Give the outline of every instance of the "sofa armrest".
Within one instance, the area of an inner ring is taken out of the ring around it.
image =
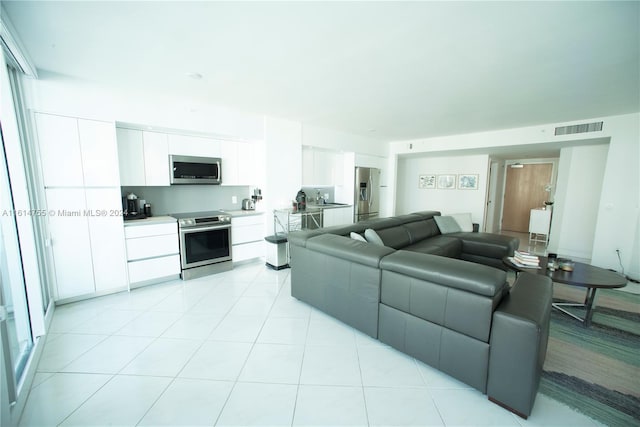
[[[298,246],[305,247],[308,240],[313,237],[323,234],[322,229],[315,229],[311,230],[300,230],[288,233],[287,238],[290,245],[294,245]]]
[[[490,349],[487,394],[491,400],[525,418],[530,415],[538,389],[547,348],[552,298],[552,282],[549,277],[528,273],[520,273],[510,293],[502,301],[494,313],[490,339]]]

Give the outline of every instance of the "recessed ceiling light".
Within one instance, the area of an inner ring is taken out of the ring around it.
[[[203,78],[203,75],[197,72],[188,72],[187,71],[186,76],[191,78],[195,80],[199,80]]]

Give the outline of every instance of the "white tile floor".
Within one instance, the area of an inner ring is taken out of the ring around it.
[[[595,426],[596,422],[543,395],[538,395],[532,415],[526,421],[489,402],[485,395],[418,361],[380,343],[291,297],[290,293],[289,270],[272,271],[257,262],[237,267],[232,271],[186,282],[177,281],[58,307],[53,318],[51,330],[21,422],[23,426],[75,425],[80,426],[99,425],[138,426],[254,425],[267,426],[318,425],[537,426]]]

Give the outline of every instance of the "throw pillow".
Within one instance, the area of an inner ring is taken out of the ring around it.
[[[375,244],[382,246],[384,246],[384,243],[377,233],[372,229],[366,229],[364,235],[366,239],[366,241]]]
[[[437,216],[437,215],[433,217],[442,235],[451,233],[460,232],[461,229],[457,222],[453,217],[449,216]],[[365,235],[366,238],[366,232]]]
[[[350,238],[358,241],[367,242],[367,240],[361,235],[355,232],[351,232],[350,234]]]
[[[461,231],[466,232],[473,232],[473,225],[471,215],[471,213],[460,213],[458,214],[450,214],[449,216],[453,217],[456,221],[460,227]]]

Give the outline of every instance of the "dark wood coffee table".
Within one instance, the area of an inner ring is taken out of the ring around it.
[[[539,256],[540,264],[540,269],[520,267],[510,261],[508,257],[503,258],[503,263],[508,267],[518,273],[525,272],[547,276],[552,279],[552,281],[569,285],[586,288],[586,294],[584,303],[552,303],[553,307],[562,312],[582,322],[586,327],[590,327],[593,314],[594,302],[597,289],[603,288],[608,289],[625,287],[627,283],[627,279],[619,273],[575,261],[574,270],[570,272],[559,270],[551,271],[546,268],[548,258],[543,256]],[[582,318],[564,309],[564,307],[578,307],[586,309],[585,317]]]

